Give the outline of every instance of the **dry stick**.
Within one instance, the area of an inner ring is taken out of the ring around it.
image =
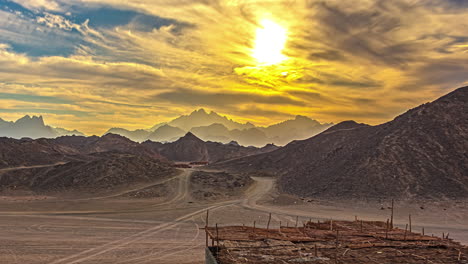
[[[411,214],[409,214],[409,230],[410,234],[412,231],[412,227]]]
[[[338,262],[337,256],[338,254],[338,247],[339,243],[338,240],[339,232],[340,231],[336,230],[336,235],[335,250],[335,263],[337,264]]]
[[[269,217],[267,225],[267,231],[269,229],[271,218],[271,213],[269,213]]]
[[[406,239],[408,228],[408,224],[406,224],[404,236],[404,240],[406,241]]]
[[[362,234],[363,230],[363,220],[361,220],[360,223],[360,231]]]
[[[206,247],[208,247],[208,232],[207,230],[208,224],[209,210],[207,210],[206,215],[205,227],[206,239]]]
[[[330,223],[330,231],[333,231],[333,221],[331,218]]]
[[[389,219],[387,219],[386,226],[385,240],[386,239],[388,239],[389,223]]]
[[[394,210],[394,199],[392,199],[391,206],[391,218],[390,225],[391,223],[391,228],[392,230],[394,226],[393,226]]]
[[[296,216],[295,228],[296,227],[297,229],[298,221],[298,216]]]
[[[446,238],[447,239],[449,239],[449,233],[447,233]]]
[[[314,249],[315,253],[315,257],[319,257],[318,256],[317,244],[314,244],[315,250]],[[459,254],[459,258],[460,260],[460,256]]]
[[[443,241],[445,237],[445,233],[443,231],[442,236]]]
[[[279,230],[281,233],[281,220],[279,223]]]
[[[218,229],[218,225],[216,222],[216,238],[217,250],[217,254],[218,256],[219,248],[219,234]]]
[[[422,233],[423,237],[425,235],[425,231],[423,226],[422,228]]]

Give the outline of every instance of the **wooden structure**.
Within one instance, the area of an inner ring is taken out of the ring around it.
[[[207,248],[211,239],[211,252],[218,264],[245,263],[334,263],[367,263],[391,264],[400,263],[447,263],[468,264],[468,248],[450,239],[448,234],[443,234],[443,237],[428,236],[418,232],[414,232],[411,225],[406,225],[406,229],[394,228],[389,218],[386,222],[358,220],[356,216],[355,221],[308,221],[292,227],[282,226],[271,227],[269,220],[266,228],[260,228],[256,226],[208,226],[208,215],[207,213],[206,238]]]

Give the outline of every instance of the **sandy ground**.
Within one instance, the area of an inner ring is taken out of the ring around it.
[[[190,195],[189,179],[191,172],[187,170],[171,179],[139,187],[143,189],[161,185],[171,190],[170,195],[155,199],[137,199],[128,197],[128,193],[138,191],[138,187],[102,197],[75,199],[55,197],[8,196],[0,197],[0,263],[39,263],[58,264],[89,263],[113,263],[117,264],[130,263],[204,263],[205,234],[200,228],[205,225],[206,210],[210,210],[209,225],[217,223],[223,225],[243,224],[252,225],[255,220],[258,227],[266,225],[269,213],[273,213],[271,226],[274,228],[279,225],[294,225],[298,216],[299,223],[311,219],[337,219],[352,220],[357,216],[363,219],[387,220],[391,210],[380,208],[389,206],[389,202],[380,203],[356,203],[317,201],[307,201],[275,193],[275,180],[267,178],[255,178],[255,183],[243,194],[229,200],[207,201],[196,201]],[[453,203],[441,202],[421,205],[417,203],[396,203],[395,208],[396,224],[405,225],[408,220],[408,213],[412,214],[413,229],[417,230],[424,226],[426,233],[438,235],[449,232],[451,237],[468,244],[468,206],[467,202]]]

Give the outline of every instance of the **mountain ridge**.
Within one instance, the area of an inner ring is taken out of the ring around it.
[[[376,126],[371,126],[350,121],[342,122],[315,136],[305,140],[294,141],[282,148],[271,152],[219,163],[214,168],[240,172],[264,172],[278,177],[279,188],[286,193],[304,196],[347,199],[388,198],[406,199],[441,198],[459,198],[468,197],[468,157],[466,153],[468,146],[468,87],[462,87],[434,101],[409,110],[390,121]]]

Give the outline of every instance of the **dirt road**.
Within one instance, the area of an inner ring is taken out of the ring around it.
[[[19,203],[0,201],[0,260],[10,264],[21,263],[31,264],[50,263],[54,264],[91,263],[100,264],[161,263],[173,264],[204,263],[204,251],[205,237],[200,227],[204,227],[206,210],[210,210],[210,225],[217,223],[222,225],[247,224],[256,221],[257,227],[266,225],[269,212],[273,213],[271,225],[273,228],[279,225],[294,225],[296,221],[300,223],[311,218],[352,219],[356,213],[370,219],[382,220],[387,212],[376,208],[364,209],[351,206],[347,208],[316,204],[293,204],[285,206],[279,206],[272,203],[272,196],[276,195],[274,178],[254,178],[255,182],[243,195],[235,199],[226,201],[196,201],[190,195],[190,177],[192,170],[186,169],[179,175],[144,186],[140,186],[111,195],[92,199],[38,201]],[[468,227],[462,223],[464,215],[458,209],[456,218],[460,226],[448,226],[429,218],[424,220],[417,213],[413,217],[415,227],[420,223],[427,224],[426,232],[442,233],[441,226],[453,236],[468,234]],[[163,201],[151,199],[130,199],[124,194],[159,184],[170,186],[174,191]],[[444,222],[455,222],[450,217],[456,213],[447,209]],[[405,217],[402,212],[397,221],[404,222]]]

